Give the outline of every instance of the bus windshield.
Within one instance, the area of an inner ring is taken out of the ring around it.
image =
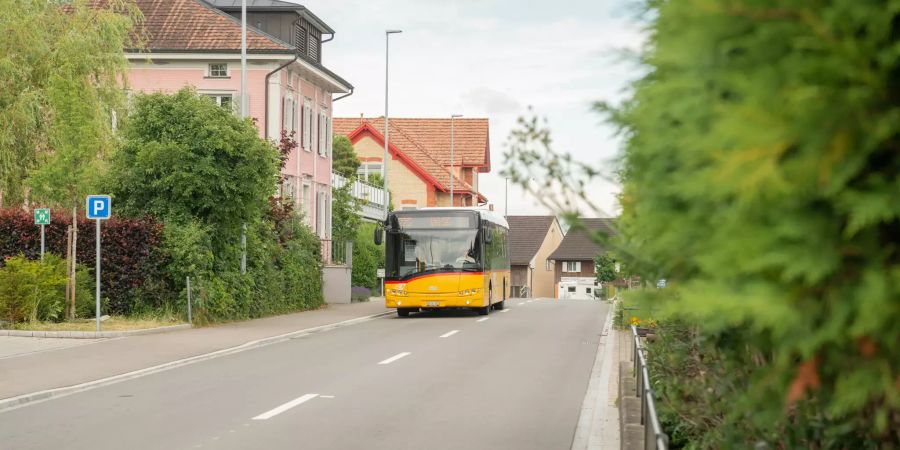
[[[401,231],[389,233],[386,258],[387,268],[387,276],[393,278],[408,278],[419,274],[445,272],[476,271],[481,270],[481,256],[478,229],[405,229]]]

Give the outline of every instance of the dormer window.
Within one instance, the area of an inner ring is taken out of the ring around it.
[[[211,78],[228,78],[228,69],[227,64],[223,63],[215,63],[213,64],[209,64],[209,72],[208,76]]]
[[[294,44],[297,48],[298,53],[305,58],[317,62],[321,62],[321,31],[305,19],[300,19],[295,29]]]

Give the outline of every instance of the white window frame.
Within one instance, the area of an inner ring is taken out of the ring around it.
[[[222,107],[222,97],[229,97],[231,105],[232,112],[237,115],[240,115],[240,97],[236,91],[224,90],[202,90],[197,93],[202,96],[212,98],[217,105]],[[249,102],[249,95],[248,100]]]
[[[545,259],[545,271],[549,271],[553,270],[554,265],[552,260],[547,259],[546,261]]]
[[[580,273],[581,271],[581,262],[579,261],[564,261],[563,272],[570,273]],[[574,265],[574,270],[570,270],[571,266]]]
[[[211,78],[224,79],[230,78],[230,74],[231,74],[228,63],[209,63],[207,66],[207,72],[206,74],[207,78]],[[225,75],[213,75],[213,66],[224,66],[225,71]]]

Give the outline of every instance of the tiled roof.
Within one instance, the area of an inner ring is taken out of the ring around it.
[[[136,4],[143,13],[145,19],[143,30],[147,39],[145,49],[151,51],[219,51],[224,52],[241,51],[241,27],[239,21],[202,0],[136,0]],[[292,53],[296,50],[289,44],[253,28],[248,26],[247,42],[248,52],[255,53]]]
[[[449,152],[446,162],[442,163],[436,158],[421,141],[419,136],[403,126],[404,121],[429,120],[434,119],[397,119],[391,118],[389,122],[390,130],[390,144],[395,147],[406,155],[439,183],[442,189],[449,191],[451,175],[454,180],[454,190],[461,192],[476,192],[473,186],[458,177],[452,175],[445,166],[449,165]],[[333,122],[334,133],[347,136],[364,124],[369,124],[378,132],[378,136],[383,139],[384,122],[383,117],[369,119],[361,118],[340,118],[334,117]],[[486,126],[488,119],[480,119]],[[458,136],[455,129],[453,135]],[[458,147],[454,144],[455,152]]]
[[[588,233],[600,231],[604,232],[611,237],[617,234],[614,227],[616,219],[610,218],[581,218],[584,229],[571,230],[567,233],[557,249],[547,258],[551,260],[591,260],[598,254],[606,250],[592,240]]]
[[[509,225],[509,246],[511,265],[528,265],[542,245],[554,220],[556,220],[554,216],[507,216],[506,218]]]
[[[458,118],[453,120],[454,160],[454,165],[478,166],[489,170],[490,166],[489,135],[489,120],[485,118]],[[432,158],[445,165],[450,165],[450,148],[451,126],[449,118],[393,118],[389,119],[393,129],[397,128],[414,139]],[[381,121],[381,117],[364,119],[370,122]],[[356,122],[359,123],[359,118],[353,118]]]

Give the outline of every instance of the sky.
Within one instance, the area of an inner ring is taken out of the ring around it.
[[[644,38],[633,0],[582,0],[547,2],[499,0],[302,0],[297,0],[336,31],[334,39],[323,46],[323,63],[355,86],[354,94],[334,104],[334,114],[341,117],[376,116],[384,115],[385,29],[404,30],[390,37],[389,116],[394,117],[448,117],[452,114],[490,118],[491,173],[481,175],[480,188],[497,210],[512,215],[553,213],[520,188],[509,183],[508,198],[501,170],[505,167],[505,143],[518,118],[531,106],[537,115],[546,118],[551,129],[555,150],[572,154],[576,159],[610,171],[621,144],[610,126],[590,108],[594,101],[620,102],[626,95],[628,83],[639,76],[640,68],[623,55],[640,49]],[[591,186],[592,197],[601,207],[601,212],[585,211],[584,216],[611,216],[617,214],[616,183],[600,181]]]

